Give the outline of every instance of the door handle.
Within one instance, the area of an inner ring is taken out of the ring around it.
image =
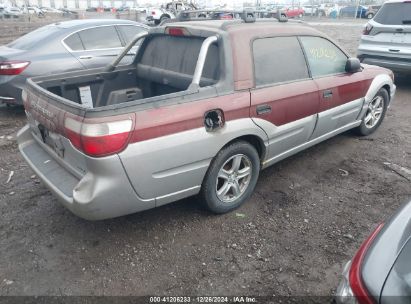
[[[326,98],[331,98],[333,94],[332,90],[326,90],[324,91],[323,92],[323,97]]]
[[[260,105],[256,107],[256,111],[257,115],[262,115],[264,114],[272,112],[270,111],[272,110],[270,105],[266,105],[266,104],[264,105]]]
[[[81,59],[91,59],[94,57],[90,55],[84,55],[79,57]]]

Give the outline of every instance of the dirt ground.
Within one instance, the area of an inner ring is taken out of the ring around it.
[[[369,137],[361,138],[347,132],[279,163],[262,172],[254,196],[236,212],[218,216],[206,212],[199,205],[196,198],[190,198],[154,210],[105,221],[91,222],[80,219],[61,206],[33,174],[19,153],[15,139],[16,133],[25,123],[24,110],[17,108],[0,108],[0,295],[271,295],[326,296],[321,301],[329,302],[338,282],[343,265],[355,252],[363,240],[378,223],[387,219],[397,207],[411,197],[410,181],[391,170],[385,163],[387,162],[410,168],[411,138],[411,84],[409,78],[397,78],[397,96],[379,130]],[[314,27],[328,33],[354,55],[361,30],[361,22],[315,23]],[[10,171],[14,172],[10,182],[6,184]]]

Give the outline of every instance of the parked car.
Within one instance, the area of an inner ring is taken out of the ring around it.
[[[4,19],[5,17],[5,11],[4,7],[0,7],[0,19]]]
[[[27,14],[34,15],[38,17],[44,17],[44,13],[40,8],[33,6],[29,6],[27,7],[23,7],[23,12]]]
[[[373,64],[389,68],[397,72],[411,73],[411,55],[410,51],[411,43],[411,3],[407,1],[387,1],[381,8],[373,19],[368,22],[363,31],[357,53],[358,58],[365,63]]]
[[[329,16],[332,11],[338,11],[338,7],[336,4],[332,3],[321,3],[318,9],[318,15],[321,16]]]
[[[367,8],[363,6],[347,6],[340,9],[339,14],[340,17],[362,18],[366,18]]]
[[[363,243],[351,261],[345,265],[341,282],[337,290],[336,297],[337,304],[350,303],[354,303],[354,298],[358,299],[358,303],[396,303],[401,304],[410,303],[411,293],[411,201],[402,207],[388,222],[379,224],[367,239]]]
[[[17,7],[7,7],[5,8],[4,9],[4,16],[7,18],[18,18],[22,16],[23,14],[23,12]]]
[[[319,11],[319,6],[317,5],[305,5],[301,8],[303,9],[305,14],[308,15],[310,15],[317,16]]]
[[[336,44],[316,30],[296,24],[261,21],[256,22],[246,19],[247,23],[239,21],[196,21],[171,23],[135,37],[118,58],[105,68],[51,75],[29,79],[23,94],[28,123],[18,134],[18,146],[24,158],[36,174],[67,208],[79,216],[94,220],[115,217],[156,207],[199,193],[206,207],[214,213],[228,212],[238,207],[248,199],[256,185],[260,170],[315,144],[352,128],[362,135],[369,135],[378,128],[395,93],[392,73],[387,69],[366,65],[360,66],[358,58],[351,58]],[[135,42],[141,39],[142,43],[133,62],[125,66],[117,66],[123,55],[127,54]]]
[[[282,10],[283,17],[291,18],[295,18],[296,17],[301,18],[304,16],[305,12],[303,8],[299,7],[296,7],[290,6],[288,7],[284,7]]]
[[[22,105],[21,93],[27,78],[42,75],[59,73],[74,70],[100,67],[105,66],[117,56],[126,43],[130,41],[132,37],[141,32],[146,30],[146,26],[132,21],[120,20],[96,20],[95,19],[60,22],[40,28],[0,48],[0,102]],[[126,60],[130,60],[134,56],[130,55]]]
[[[378,11],[382,6],[380,5],[370,5],[372,6],[368,6],[365,15],[367,19],[371,19],[375,16]]]
[[[60,10],[54,8],[48,7],[43,7],[45,6],[39,8],[45,13],[48,14],[61,14],[64,13]]]

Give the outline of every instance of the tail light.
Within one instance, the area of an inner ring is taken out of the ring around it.
[[[3,62],[0,62],[0,75],[18,75],[31,63],[28,61],[7,61]]]
[[[363,35],[369,35],[371,31],[373,28],[373,26],[372,25],[368,23],[364,28],[363,31]]]
[[[88,122],[82,122],[66,116],[65,121],[65,131],[67,138],[71,141],[72,145],[89,156],[96,157],[101,157],[110,155],[121,152],[123,150],[127,147],[133,128],[133,119],[124,117],[125,119],[113,121],[103,122],[92,121]]]
[[[349,273],[349,282],[353,293],[357,300],[361,304],[375,304],[365,285],[362,278],[361,270],[364,258],[368,250],[375,238],[383,227],[384,223],[381,223],[368,238],[363,243],[354,257],[352,261],[351,267]]]
[[[170,35],[173,36],[188,36],[189,34],[189,33],[185,28],[169,27],[167,27],[165,33]]]

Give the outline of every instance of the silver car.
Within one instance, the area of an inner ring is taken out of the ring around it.
[[[396,72],[411,72],[411,2],[402,0],[390,0],[384,4],[372,20],[369,21],[365,27],[363,33],[357,53],[359,59],[362,63],[377,65],[388,68]]]
[[[133,21],[112,19],[90,19],[88,20],[77,20],[54,23],[40,28],[27,34],[4,46],[0,46],[0,103],[22,105],[21,94],[27,78],[44,75],[50,75],[58,73],[106,66],[120,53],[123,48],[135,35],[147,31],[147,26]],[[123,64],[129,63],[135,57],[136,47],[124,59]]]

